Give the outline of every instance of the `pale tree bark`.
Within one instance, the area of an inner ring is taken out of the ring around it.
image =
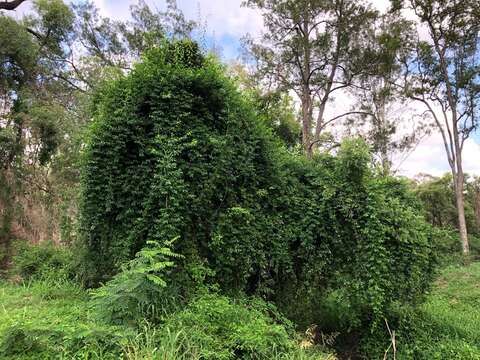
[[[462,247],[463,255],[469,255],[469,245],[466,222],[465,215],[464,184],[464,175],[462,157],[464,137],[459,132],[459,122],[457,108],[458,98],[454,95],[454,91],[448,71],[448,64],[445,58],[446,49],[441,47],[440,41],[434,33],[435,29],[432,23],[429,24],[436,50],[439,57],[441,71],[445,82],[448,104],[451,110],[452,129],[447,126],[447,131],[453,134],[453,145],[450,139],[450,146],[453,147],[453,162],[450,162],[453,177],[455,184],[455,191],[459,231]],[[446,122],[448,126],[448,120]]]
[[[300,30],[296,30],[300,33],[303,44],[303,48],[304,52],[303,57],[303,69],[301,72],[303,86],[302,87],[302,94],[301,98],[302,106],[302,141],[305,153],[310,158],[312,154],[311,149],[311,137],[312,115],[312,105],[313,105],[310,86],[311,60],[311,48],[310,37],[309,35],[311,31],[310,26],[310,20],[308,11],[305,11]]]
[[[441,135],[453,179],[456,201],[458,228],[463,254],[469,256],[469,242],[465,216],[465,177],[462,158],[464,145],[466,141],[479,124],[478,114],[480,97],[480,84],[478,76],[478,68],[480,64],[480,19],[476,13],[478,9],[478,0],[410,0],[410,5],[422,24],[428,28],[429,41],[417,41],[416,52],[410,62],[405,61],[404,88],[405,92],[410,98],[424,103],[432,117],[436,127]]]

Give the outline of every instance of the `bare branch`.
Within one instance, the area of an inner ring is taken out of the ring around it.
[[[6,1],[0,2],[0,10],[14,10],[26,0],[16,0],[8,1],[4,0]]]

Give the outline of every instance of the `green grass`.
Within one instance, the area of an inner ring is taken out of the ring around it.
[[[66,282],[55,284],[43,281],[38,281],[27,284],[17,285],[5,282],[0,283],[0,297],[2,301],[0,307],[0,353],[2,358],[9,359],[42,359],[109,358],[115,358],[121,349],[116,340],[126,335],[119,328],[104,326],[95,322],[89,306],[87,293],[72,283]]]
[[[171,360],[199,360],[202,350],[199,344],[191,334],[191,329],[173,328],[154,327],[147,324],[138,330],[124,326],[111,326],[100,323],[91,305],[88,293],[71,282],[65,281],[56,284],[51,281],[33,281],[27,284],[14,284],[7,282],[0,282],[0,358],[5,360],[62,359],[107,359],[148,360],[152,359]],[[285,353],[279,353],[268,357],[276,360],[331,360],[335,358],[316,349],[298,349]]]
[[[420,311],[411,316],[402,330],[404,335],[403,342],[399,342],[399,359],[418,359],[473,360],[480,359],[480,263],[476,262],[468,266],[449,266],[442,271],[426,301],[421,307]]]
[[[119,359],[160,359],[187,360],[198,359],[199,348],[186,329],[167,329],[145,325],[142,329],[136,330],[127,327],[111,326],[100,323],[91,306],[88,293],[71,282],[36,281],[25,284],[15,284],[0,281],[0,359]],[[474,263],[466,267],[452,265],[442,271],[426,301],[418,310],[406,313],[398,332],[398,359],[431,360],[480,360],[480,263]],[[274,359],[295,359],[299,360],[334,359],[331,355],[299,349],[287,354],[277,354]]]

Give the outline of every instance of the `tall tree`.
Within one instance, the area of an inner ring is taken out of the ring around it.
[[[429,130],[427,124],[416,119],[425,117],[406,110],[407,97],[393,83],[402,73],[402,65],[409,56],[414,34],[413,22],[405,20],[399,13],[386,13],[377,18],[366,47],[369,54],[369,69],[360,76],[356,86],[352,88],[350,93],[357,101],[353,108],[361,109],[360,113],[348,118],[346,123],[349,133],[360,133],[371,145],[374,153],[385,174],[392,172],[393,158],[397,157],[400,162],[401,155],[406,156]]]
[[[88,108],[95,90],[105,80],[129,69],[131,63],[139,58],[144,50],[162,43],[167,38],[188,37],[195,24],[185,18],[173,0],[167,0],[166,11],[152,10],[143,0],[131,7],[131,21],[120,22],[102,18],[92,2],[83,2],[68,6],[63,0],[33,0],[30,14],[19,19],[0,14],[0,235],[0,246],[7,247],[11,236],[20,234],[22,238],[38,241],[44,238],[68,240],[76,209],[76,186],[78,182],[78,158],[82,144],[81,133],[89,121]]]
[[[188,20],[177,6],[176,0],[166,0],[166,11],[151,9],[144,0],[140,0],[130,7],[131,20],[125,21],[115,21],[101,16],[98,9],[92,1],[83,2],[73,6],[77,17],[77,26],[78,42],[82,45],[81,49],[103,66],[129,70],[132,62],[138,60],[143,52],[148,49],[160,45],[166,38],[175,39],[189,38],[196,26],[195,22]]]
[[[72,38],[73,28],[73,13],[61,0],[38,0],[33,3],[32,13],[20,20],[0,14],[0,105],[0,188],[0,206],[3,210],[0,214],[0,247],[4,247],[4,254],[8,254],[10,242],[14,232],[26,238],[45,229],[45,235],[50,236],[51,223],[46,221],[41,224],[34,222],[42,216],[27,217],[27,212],[33,213],[32,207],[42,214],[47,206],[47,199],[53,199],[54,186],[51,182],[52,168],[52,157],[57,153],[61,141],[67,142],[72,138],[67,123],[72,119],[67,115],[74,106],[74,92],[70,84],[62,79],[65,66],[61,60],[66,54],[66,46]],[[33,198],[42,199],[32,206]]]
[[[246,40],[247,47],[258,62],[258,73],[260,77],[271,82],[274,86],[282,90],[295,92],[301,103],[302,142],[305,153],[310,156],[315,145],[319,142],[322,131],[330,124],[352,112],[338,114],[332,118],[325,118],[327,107],[334,94],[353,85],[353,81],[367,68],[363,56],[364,43],[369,27],[378,14],[362,2],[349,0],[249,0],[244,3],[251,7],[260,9],[263,13],[266,30],[258,44],[251,39]]]
[[[409,97],[424,104],[442,137],[447,158],[454,181],[459,231],[464,255],[469,254],[469,246],[465,216],[464,184],[465,180],[462,159],[464,144],[479,124],[480,94],[480,8],[477,0],[409,0],[408,5],[415,13],[420,23],[427,31],[427,39],[417,41],[413,58],[405,63],[404,81],[401,85]]]

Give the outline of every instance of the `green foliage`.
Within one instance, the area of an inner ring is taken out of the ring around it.
[[[67,281],[59,282],[54,279],[35,280],[20,284],[0,283],[0,295],[2,299],[2,310],[0,314],[0,358],[5,359],[56,359],[60,358],[77,359],[118,359],[122,349],[121,342],[131,335],[128,331],[113,327],[109,327],[94,322],[89,306],[87,294],[75,284]]]
[[[136,257],[125,265],[120,273],[116,274],[113,279],[93,292],[94,306],[101,319],[106,322],[115,324],[130,323],[142,320],[157,321],[169,300],[169,294],[163,290],[167,285],[166,279],[170,268],[174,267],[174,258],[181,258],[181,256],[170,251],[173,241],[166,242],[162,247],[157,241],[148,241],[147,246],[137,253]]]
[[[19,276],[23,281],[36,280],[45,280],[49,279],[66,280],[74,278],[73,259],[73,254],[71,249],[56,245],[50,242],[44,242],[37,245],[24,242],[17,242],[15,253],[12,260],[13,266],[10,273],[14,276]]]
[[[297,120],[293,102],[291,98],[279,92],[275,92],[264,94],[262,94],[260,90],[253,88],[248,93],[254,106],[257,111],[257,115],[258,121],[264,122],[267,127],[273,129],[273,134],[281,140],[288,148],[293,148],[301,143],[301,127]]]
[[[399,307],[392,313],[391,326],[396,329],[398,350],[397,359],[457,359],[461,360],[480,359],[480,333],[478,325],[480,320],[477,308],[480,297],[480,292],[477,285],[480,278],[480,265],[476,263],[467,267],[459,266],[449,266],[443,270],[426,302],[419,308]],[[376,343],[377,350],[383,348]],[[372,350],[370,355],[374,355]]]
[[[63,42],[67,41],[72,34],[73,30],[74,15],[70,7],[61,0],[36,0],[34,3],[34,7],[37,17],[26,21],[29,26],[34,25],[39,34],[47,34],[43,40],[43,46],[47,47],[53,52],[58,55],[61,55],[65,52],[61,45]]]
[[[207,295],[193,301],[185,310],[176,313],[167,319],[161,331],[176,333],[180,330],[189,329],[179,335],[186,338],[195,345],[189,349],[193,354],[202,359],[270,359],[276,354],[288,352],[293,349],[294,344],[290,339],[287,331],[282,325],[274,323],[266,313],[271,307],[259,300],[243,301],[235,301],[219,295]]]
[[[313,305],[331,289],[341,289],[350,294],[349,303],[362,321],[381,320],[382,313],[391,301],[416,301],[428,287],[433,269],[429,239],[429,228],[416,212],[417,208],[405,185],[396,180],[376,175],[370,167],[371,157],[364,143],[357,140],[345,141],[336,156],[322,155],[310,161],[284,151],[255,118],[255,112],[225,76],[222,68],[212,60],[201,55],[193,42],[174,42],[150,52],[131,74],[106,86],[97,99],[94,121],[85,151],[82,181],[81,229],[82,233],[84,278],[92,285],[110,277],[151,239],[158,240],[179,237],[174,250],[186,257],[177,270],[180,274],[191,263],[206,264],[212,275],[208,280],[230,294],[255,294],[277,302],[280,308],[294,318],[302,312],[290,308],[298,301],[297,294],[304,294],[302,302]],[[303,318],[308,323],[314,319]]]
[[[415,186],[415,193],[422,202],[427,220],[434,226],[446,228],[450,227],[454,228],[458,227],[458,218],[456,208],[456,204],[454,186],[451,174],[446,174],[441,177],[427,177]],[[475,214],[475,210],[477,206],[475,202],[475,188],[467,182],[465,185],[466,194],[465,199],[465,215],[469,234],[475,234],[479,232],[479,224]]]
[[[198,360],[205,359],[204,354],[216,355],[211,352],[220,347],[219,356],[228,354],[226,347],[245,347],[245,357],[266,354],[268,359],[316,359],[333,359],[318,349],[300,350],[282,324],[277,324],[266,314],[275,312],[273,307],[258,300],[235,301],[218,295],[207,295],[199,298],[184,310],[169,316],[166,326],[158,327],[147,324],[136,329],[125,326],[107,326],[97,322],[97,315],[91,311],[90,300],[85,291],[71,283],[63,283],[61,287],[49,281],[33,281],[28,284],[18,285],[0,282],[0,295],[2,299],[2,310],[0,314],[0,358],[5,359],[25,360],[44,359],[78,359],[107,360],[112,359],[151,360],[155,359],[190,360]],[[50,295],[59,291],[61,295],[53,297]],[[186,326],[180,326],[176,319],[182,322]],[[249,346],[259,346],[258,351]],[[218,330],[218,332],[205,332],[208,330]],[[279,352],[281,348],[288,351]]]
[[[2,47],[0,51],[0,87],[5,89],[12,88],[16,89],[27,80],[30,78],[30,73],[36,62],[36,53],[38,46],[20,24],[12,18],[2,14],[0,17],[0,37],[2,40]]]

